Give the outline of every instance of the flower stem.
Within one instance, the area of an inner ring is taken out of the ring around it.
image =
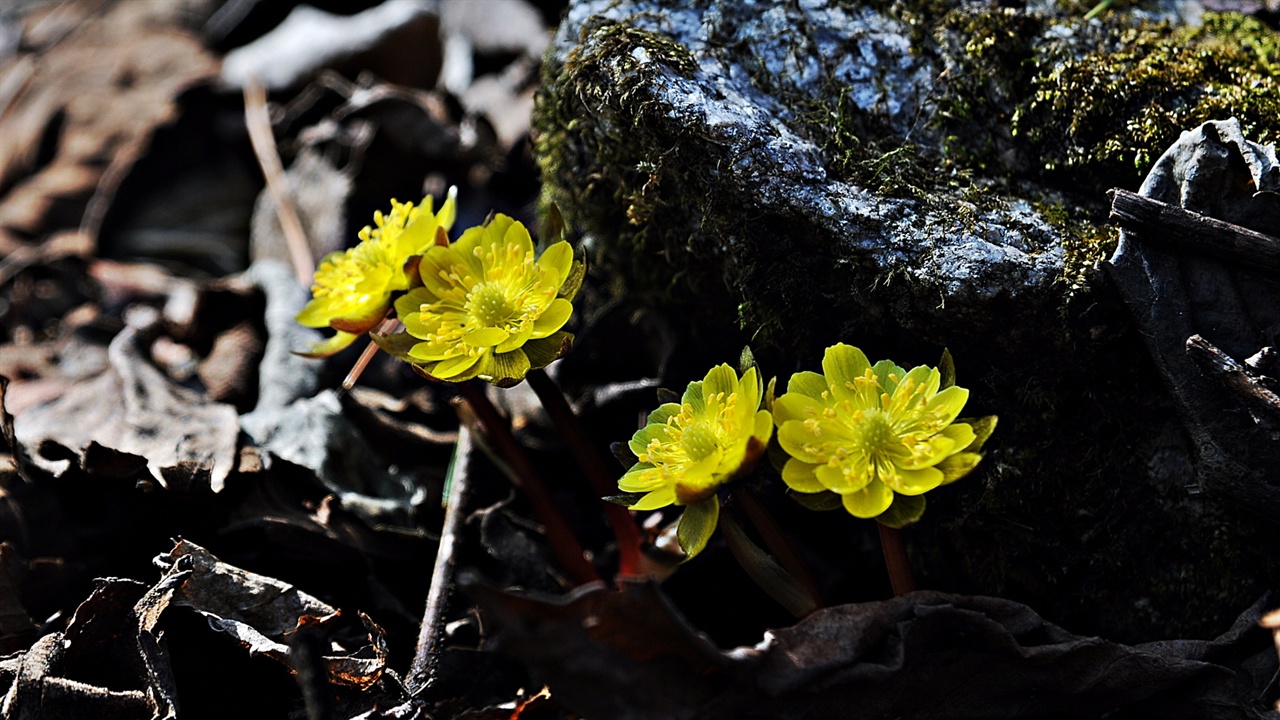
[[[580,421],[573,412],[562,391],[542,369],[529,371],[526,379],[583,470],[597,498],[618,493],[616,477],[609,472],[600,453],[591,443]],[[617,541],[619,556],[619,577],[633,577],[641,574],[641,536],[629,511],[622,506],[603,501],[605,514]]]
[[[778,560],[781,565],[804,589],[808,593],[819,608],[825,606],[825,602],[807,566],[796,551],[790,540],[771,516],[748,489],[742,487],[734,488],[733,493],[749,519],[763,538],[770,551]]]
[[[528,458],[512,433],[509,425],[490,401],[480,381],[469,381],[460,384],[465,399],[484,427],[486,434],[512,469],[518,489],[525,495],[543,526],[552,549],[560,563],[575,584],[583,584],[601,580],[585,557],[579,543],[542,482],[536,475]]]
[[[894,595],[899,596],[915,590],[915,584],[904,546],[901,531],[876,522],[878,529],[882,550]]]
[[[377,344],[371,340],[341,384],[341,393],[345,393],[351,390],[378,350]],[[380,334],[388,334],[396,331],[399,327],[399,320],[394,317],[388,317],[381,321],[376,331]]]

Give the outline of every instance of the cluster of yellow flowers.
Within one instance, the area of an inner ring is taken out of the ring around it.
[[[965,476],[978,465],[980,448],[995,426],[995,417],[956,421],[968,398],[968,390],[952,385],[944,387],[941,370],[923,365],[907,370],[886,359],[872,365],[860,349],[841,343],[826,349],[821,372],[798,372],[791,377],[785,394],[772,400],[763,390],[756,367],[746,368],[741,378],[726,364],[712,369],[702,381],[690,383],[680,404],[666,403],[653,412],[628,445],[639,461],[619,481],[620,490],[632,494],[631,509],[650,510],[673,504],[691,506],[699,518],[714,517],[717,488],[749,473],[766,447],[776,425],[778,443],[788,458],[781,468],[782,479],[794,493],[836,495],[850,514],[898,528],[918,520],[925,509],[922,494]],[[699,549],[707,539],[700,537],[692,544]],[[713,530],[700,521],[703,536]]]
[[[740,373],[727,365],[714,366],[701,381],[690,382],[680,401],[660,405],[627,445],[638,461],[619,479],[620,499],[637,511],[686,505],[680,535],[687,557],[698,553],[714,528],[719,510],[718,489],[752,472],[775,434],[786,459],[779,463],[782,480],[795,494],[826,496],[855,516],[898,528],[916,521],[924,511],[923,493],[964,477],[978,465],[982,445],[995,427],[995,417],[958,421],[970,393],[952,383],[949,356],[943,356],[946,371],[923,365],[907,370],[886,359],[872,364],[860,349],[841,343],[826,349],[821,372],[792,374],[785,393],[775,399],[747,352]],[[563,329],[574,310],[571,302],[581,285],[586,269],[565,240],[555,240],[538,256],[527,228],[507,215],[497,215],[451,242],[448,235],[456,219],[456,193],[452,189],[437,213],[431,196],[418,204],[393,202],[390,214],[375,213],[375,226],[363,229],[358,246],[324,258],[315,274],[312,299],[296,317],[303,326],[332,328],[337,334],[308,351],[313,356],[332,355],[368,332],[381,347],[427,377],[454,383],[478,378],[500,386],[519,384],[530,370],[546,366],[569,350],[573,336]],[[404,331],[385,334],[374,332],[393,310]]]
[[[484,225],[467,229],[455,243],[447,238],[456,218],[456,191],[452,189],[438,212],[433,212],[433,199],[428,196],[417,206],[392,200],[391,214],[375,213],[376,227],[364,227],[357,246],[325,257],[314,275],[313,298],[297,316],[300,325],[333,328],[337,334],[304,353],[318,358],[334,354],[368,331],[381,348],[414,366],[424,377],[453,382],[478,378],[504,387],[522,381],[530,369],[542,368],[567,352],[573,337],[562,329],[572,314],[572,299],[581,285],[585,270],[566,241],[555,241],[538,256],[526,227],[506,215],[495,215]],[[405,331],[387,334],[373,332],[393,308]]]

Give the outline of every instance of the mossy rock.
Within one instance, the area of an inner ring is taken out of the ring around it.
[[[1280,97],[1271,69],[1280,61],[1276,33],[1246,17],[1212,14],[1195,27],[1126,13],[1083,21],[1084,8],[1045,6],[1018,11],[993,4],[925,0],[807,3],[612,0],[574,2],[547,56],[534,119],[546,195],[586,237],[618,294],[666,311],[694,335],[736,324],[785,373],[817,366],[823,348],[840,340],[904,364],[932,363],[949,346],[974,413],[998,413],[1001,423],[980,473],[930,496],[930,509],[907,536],[923,580],[929,587],[1019,599],[1072,630],[1128,641],[1215,634],[1280,579],[1266,552],[1280,537],[1275,524],[1242,514],[1228,499],[1200,492],[1194,452],[1128,314],[1097,265],[1114,249],[1117,233],[1105,224],[1108,187],[1136,188],[1150,163],[1189,126],[1234,115],[1252,140],[1272,142]]]

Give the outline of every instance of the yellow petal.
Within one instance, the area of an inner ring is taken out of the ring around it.
[[[801,421],[812,418],[817,418],[821,416],[822,406],[810,396],[795,392],[788,392],[775,400],[773,410],[775,422],[779,425],[789,421]]]
[[[889,473],[881,476],[881,480],[893,490],[906,495],[919,495],[936,488],[942,483],[944,476],[942,472],[932,467],[913,470],[895,468],[896,473]]]
[[[451,229],[456,219],[457,211],[457,205],[456,201],[457,191],[456,185],[449,189],[445,201],[436,215],[438,225],[447,230]]]
[[[721,364],[711,369],[705,377],[702,383],[703,397],[708,398],[721,393],[727,396],[737,390],[738,378],[736,373],[728,364]]]
[[[518,328],[518,332],[512,335],[495,348],[495,352],[508,352],[524,346],[531,338],[533,334],[533,324],[525,323]]]
[[[872,368],[873,374],[878,381],[879,389],[875,391],[874,403],[879,404],[879,394],[883,392],[892,395],[898,384],[906,376],[906,370],[889,360],[883,360],[877,362]]]
[[[845,462],[853,465],[850,473],[846,474],[841,467],[835,467],[825,464],[820,465],[815,468],[815,476],[824,487],[839,494],[846,494],[860,491],[873,480],[865,460],[858,458],[851,458]]]
[[[664,403],[649,414],[646,420],[647,424],[665,424],[670,417],[678,415],[681,409],[680,405],[676,403]]]
[[[335,302],[331,295],[311,299],[296,316],[296,321],[305,327],[318,328],[328,327],[329,322],[336,314]]]
[[[797,459],[793,458],[788,460],[782,471],[782,478],[788,487],[798,492],[805,493],[814,493],[821,492],[827,489],[817,478],[814,472],[818,466],[813,464],[805,463]]]
[[[394,304],[397,316],[403,321],[407,316],[418,314],[422,305],[435,303],[439,298],[424,287],[418,287],[397,298]]]
[[[952,386],[938,393],[926,405],[926,411],[936,417],[939,423],[946,424],[953,422],[962,410],[969,396],[969,390],[956,386]]]
[[[419,272],[425,287],[437,297],[443,297],[451,290],[467,287],[466,276],[471,274],[473,283],[476,273],[472,272],[462,254],[451,247],[430,246],[422,256],[419,266]]]
[[[855,403],[855,407],[859,407],[859,394],[855,391],[856,386],[855,380],[862,377],[871,366],[865,355],[860,349],[841,343],[826,349],[822,363],[823,371],[833,396],[839,400],[845,400]]]
[[[694,381],[689,383],[682,397],[681,404],[690,406],[695,416],[701,415],[705,410],[705,404],[703,388],[703,381]]]
[[[860,491],[842,495],[842,501],[846,510],[855,517],[864,518],[872,518],[884,512],[891,505],[893,498],[893,491],[878,480],[874,480]]]
[[[805,462],[814,463],[825,462],[826,458],[810,449],[810,447],[821,448],[820,439],[811,432],[802,421],[787,421],[778,428],[777,437],[784,450],[790,455]]]
[[[523,224],[504,215],[496,216],[508,222],[504,232],[500,236],[495,233],[491,234],[501,247],[506,248],[513,246],[519,248],[522,258],[535,251],[533,246],[530,234]]]
[[[444,318],[438,314],[425,314],[415,311],[408,314],[401,314],[400,319],[409,334],[422,340],[426,340],[432,336],[438,334]]]
[[[771,413],[767,410],[758,410],[754,419],[754,428],[752,436],[762,447],[768,444],[768,442],[772,435],[774,425]]]
[[[676,500],[674,488],[670,487],[663,487],[650,492],[630,507],[631,509],[640,511],[647,510],[653,510],[675,504]]]
[[[533,323],[531,338],[544,338],[561,329],[572,315],[573,307],[569,301],[557,297]]]
[[[462,348],[457,345],[444,345],[428,342],[415,344],[408,352],[409,357],[415,360],[425,362],[438,362],[464,355]]]
[[[622,476],[618,482],[619,489],[623,492],[649,492],[667,484],[665,478],[652,464],[644,463],[637,463]]]
[[[822,394],[828,390],[828,384],[826,378],[819,373],[808,371],[794,373],[788,383],[786,393],[796,393],[811,398],[816,401],[822,401]]]
[[[738,383],[738,409],[740,421],[744,423],[755,414],[760,407],[760,399],[761,388],[757,371],[754,366],[747,369]]]
[[[562,286],[572,267],[573,259],[573,250],[568,242],[562,241],[553,244],[544,251],[537,261],[537,265],[550,274],[554,288],[558,289]]]
[[[655,439],[660,443],[670,442],[671,436],[668,426],[664,424],[653,423],[647,425],[636,432],[628,442],[629,449],[638,457],[645,453],[650,443]]]
[[[469,331],[462,337],[465,343],[473,347],[490,347],[498,345],[507,339],[510,335],[507,331],[500,328],[492,327],[481,327]]]
[[[354,342],[360,335],[338,331],[335,335],[310,347],[305,351],[294,351],[298,355],[313,358],[322,358],[331,356],[344,349]]]
[[[461,375],[472,368],[486,355],[480,354],[475,356],[469,356],[463,355],[442,360],[430,369],[432,375],[443,380],[448,380]],[[414,355],[415,347],[410,355]]]

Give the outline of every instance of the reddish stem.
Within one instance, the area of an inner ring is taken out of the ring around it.
[[[469,381],[460,384],[465,399],[484,427],[486,434],[513,471],[517,487],[529,501],[535,514],[544,527],[549,542],[558,560],[576,585],[600,580],[599,576],[585,557],[582,548],[542,482],[535,473],[528,458],[512,433],[509,425],[490,401],[480,381]]]
[[[825,606],[822,596],[807,567],[784,532],[749,490],[741,487],[734,489],[733,494],[763,539],[771,552],[782,566],[809,594],[819,608]]]
[[[601,497],[618,493],[616,476],[609,472],[601,455],[589,439],[581,423],[570,407],[562,391],[544,371],[539,369],[528,372],[526,379],[583,470],[596,496]],[[642,537],[629,511],[622,506],[605,501],[604,512],[615,536],[619,551],[619,577],[633,577],[641,575],[641,553]]]
[[[915,590],[915,584],[900,530],[877,523],[884,557],[894,595],[899,596]]]
[[[345,393],[350,391],[379,349],[376,343],[371,340],[345,378],[341,386],[341,392]],[[376,331],[380,334],[388,334],[398,329],[399,325],[398,319],[394,317],[388,317],[381,321]]]

